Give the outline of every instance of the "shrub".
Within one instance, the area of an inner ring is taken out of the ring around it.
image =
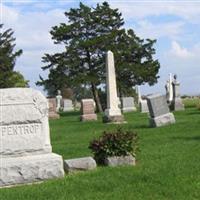
[[[110,132],[104,131],[103,134],[98,139],[94,139],[94,140],[90,142],[89,149],[91,149],[94,155],[94,158],[98,164],[104,164],[104,160],[106,157],[115,156],[122,156],[133,155],[135,158],[135,154],[138,148],[138,138],[137,133],[135,133],[131,131],[123,131],[122,128],[119,128],[115,131]]]

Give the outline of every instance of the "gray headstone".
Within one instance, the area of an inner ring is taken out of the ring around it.
[[[134,98],[132,97],[123,97],[122,100],[122,111],[125,112],[129,112],[136,111],[135,103],[134,102]]]
[[[145,99],[141,99],[139,103],[140,112],[143,113],[148,113],[149,111],[147,103],[147,100]]]
[[[72,100],[68,99],[63,99],[63,111],[65,112],[69,111],[73,111],[74,109],[72,102]]]
[[[64,176],[62,156],[52,153],[52,148],[50,142],[48,118],[48,101],[40,92],[29,88],[13,88],[11,89],[0,89],[0,95],[1,99],[0,104],[0,142],[1,146],[0,151],[0,159],[1,163],[0,168],[0,187],[11,185],[30,183],[47,179],[62,177]]]
[[[156,117],[164,114],[169,113],[169,108],[168,108],[166,96],[163,95],[163,96],[159,94],[153,94],[155,95],[148,96],[148,100],[147,104],[148,102],[149,113],[151,117]]]
[[[67,160],[64,161],[64,168],[67,173],[75,172],[78,171],[82,171],[91,170],[96,168],[96,164],[95,160],[91,157],[82,157],[84,158],[79,158]]]
[[[150,120],[150,126],[154,127],[165,126],[165,125],[175,123],[175,119],[173,114],[169,112],[169,108],[168,108],[166,96],[158,94],[153,94],[155,95],[151,95],[147,96],[147,101],[149,110]]]
[[[171,108],[174,112],[175,111],[185,110],[184,105],[181,98],[180,91],[180,83],[176,80],[176,76],[173,77],[175,77],[173,83],[172,82],[173,88],[173,101],[171,103]]]
[[[115,156],[106,158],[104,162],[105,162],[105,165],[115,167],[113,166],[128,165],[133,165],[137,164],[135,162],[135,158],[131,155],[127,156]]]

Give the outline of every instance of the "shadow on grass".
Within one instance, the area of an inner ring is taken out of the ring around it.
[[[72,111],[70,112],[62,112],[61,111],[60,116],[64,117],[77,116],[77,117],[80,116],[80,111]]]
[[[196,140],[200,140],[200,136],[189,137],[187,136],[182,136],[178,137],[172,137],[172,139],[183,140],[187,141]]]
[[[149,126],[149,125],[141,124],[143,125],[137,125],[133,127],[138,129],[141,128],[143,129],[152,128],[154,128]]]
[[[196,115],[200,114],[200,111],[198,110],[195,111],[187,113],[189,115]]]

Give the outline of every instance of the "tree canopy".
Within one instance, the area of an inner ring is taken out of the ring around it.
[[[55,44],[59,45],[64,45],[65,49],[62,53],[51,54],[45,54],[42,61],[47,64],[41,68],[44,70],[49,69],[50,73],[48,79],[44,80],[41,76],[37,84],[39,85],[43,85],[48,92],[55,92],[63,87],[82,87],[84,84],[91,88],[98,110],[101,111],[101,103],[99,97],[99,89],[105,81],[105,53],[109,50],[113,51],[115,56],[115,63],[118,88],[121,96],[127,94],[130,89],[137,84],[149,83],[151,85],[157,82],[157,74],[160,66],[158,61],[153,59],[155,52],[153,46],[156,41],[148,39],[144,40],[136,36],[133,30],[126,30],[123,28],[124,20],[121,13],[116,9],[112,9],[106,1],[101,4],[98,4],[93,8],[87,6],[82,3],[81,2],[78,8],[71,8],[65,15],[69,22],[52,27],[51,34]]]
[[[15,38],[13,37],[13,33],[12,29],[8,29],[4,31],[3,30],[3,24],[0,24],[0,71],[0,88],[19,87],[27,87],[28,85],[28,81],[26,81],[21,73],[19,72],[14,71],[14,68],[17,57],[18,57],[22,54],[22,50],[21,49],[16,51],[14,49],[16,45],[14,42],[15,42]]]

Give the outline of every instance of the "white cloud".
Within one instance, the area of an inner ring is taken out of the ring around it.
[[[177,1],[168,1],[170,2],[164,1],[141,1],[125,1],[127,2],[111,0],[109,2],[113,7],[118,8],[119,8],[119,10],[125,18],[126,19],[143,19],[150,16],[172,15],[173,15],[194,23],[200,23],[200,1],[195,2],[193,1],[183,1],[185,2]]]
[[[16,37],[16,49],[23,49],[23,54],[18,58],[15,69],[18,70],[24,74],[25,78],[31,80],[31,86],[34,87],[36,79],[37,81],[40,74],[47,74],[43,72],[40,67],[44,65],[41,61],[42,56],[46,53],[52,53],[62,51],[64,47],[57,45],[53,44],[50,33],[51,27],[59,24],[66,21],[64,14],[64,10],[60,9],[54,9],[46,12],[44,11],[29,11],[23,12],[19,9],[3,5],[3,23],[5,29],[10,28],[14,29],[14,37]]]
[[[195,51],[193,50],[194,51],[190,51],[186,48],[182,47],[181,46],[178,42],[174,41],[172,41],[171,48],[169,52],[168,51],[168,56],[170,56],[180,59],[190,59],[195,57]]]
[[[154,24],[147,20],[140,20],[142,21],[138,21],[136,27],[134,27],[135,32],[141,37],[146,38],[154,38],[158,39],[162,37],[167,37],[171,39],[175,39],[178,38],[183,31],[184,22],[182,21],[178,21],[162,23],[154,23]]]

